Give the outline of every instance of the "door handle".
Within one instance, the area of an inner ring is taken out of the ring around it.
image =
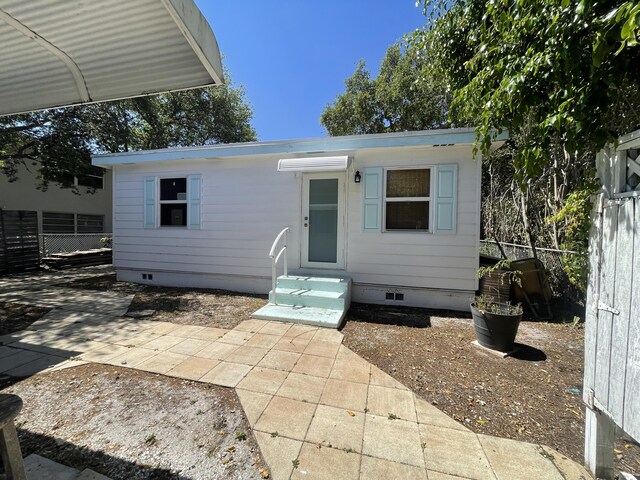
[[[304,223],[304,227],[308,227],[308,224],[306,223]]]

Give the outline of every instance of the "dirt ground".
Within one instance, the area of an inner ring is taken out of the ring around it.
[[[25,305],[9,302],[0,302],[0,335],[5,335],[25,329],[49,311],[50,309]]]
[[[582,324],[527,322],[521,324],[517,339],[520,349],[517,353],[504,359],[472,345],[475,335],[470,315],[413,308],[395,308],[353,304],[343,329],[345,345],[407,386],[455,419],[476,432],[551,446],[579,463],[583,463],[584,411],[582,396],[584,328]],[[616,468],[638,475],[640,471],[640,448],[636,442],[620,440],[616,447]]]
[[[128,311],[155,310],[152,320],[167,321],[180,324],[187,324],[231,329],[243,321],[250,319],[253,312],[266,304],[268,298],[264,295],[252,295],[213,289],[190,289],[150,286],[116,281],[115,273],[66,283],[67,287],[100,290],[106,290],[135,295]]]
[[[38,375],[16,383],[2,392],[18,394],[24,400],[24,408],[16,419],[23,455],[35,453],[77,469],[90,468],[115,480],[259,479],[264,463],[237,396],[232,389],[197,383],[129,369],[95,364],[89,364]]]

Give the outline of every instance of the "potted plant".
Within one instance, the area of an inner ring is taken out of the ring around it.
[[[520,304],[514,305],[510,303],[508,298],[502,298],[498,293],[498,298],[488,295],[479,295],[474,297],[470,305],[475,330],[478,343],[487,348],[504,352],[508,352],[514,350],[514,343],[522,316],[523,310]],[[495,276],[497,271],[501,282],[519,282],[519,274],[509,269],[509,260],[504,260],[492,266],[479,268],[478,277],[490,274]]]

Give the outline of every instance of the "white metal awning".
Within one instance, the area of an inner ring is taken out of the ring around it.
[[[215,37],[208,23],[192,0],[0,0],[0,116],[54,107],[125,98],[167,91],[219,84],[223,81],[220,53]]]
[[[279,172],[283,171],[292,172],[335,171],[346,170],[348,167],[348,156],[332,156],[328,157],[315,157],[301,158],[279,159],[277,170]]]

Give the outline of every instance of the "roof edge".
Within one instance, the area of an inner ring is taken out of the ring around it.
[[[92,155],[92,164],[100,166],[108,166],[122,164],[157,162],[190,159],[235,157],[255,155],[300,154],[311,154],[328,153],[368,148],[380,148],[422,146],[441,146],[472,145],[475,141],[475,128],[453,128],[446,129],[359,135],[326,137],[301,139],[209,145],[193,147],[183,147]],[[496,134],[494,142],[501,143],[509,138],[507,131]]]

